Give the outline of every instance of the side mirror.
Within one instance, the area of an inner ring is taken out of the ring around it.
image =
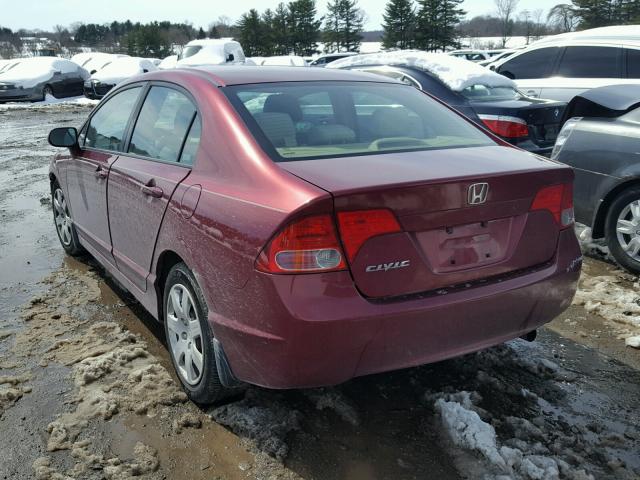
[[[71,148],[77,146],[78,138],[78,133],[76,128],[70,127],[62,127],[60,128],[56,128],[50,131],[48,139],[49,144],[55,147],[66,147]]]

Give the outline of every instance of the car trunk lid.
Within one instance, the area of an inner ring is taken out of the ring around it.
[[[424,292],[476,281],[545,263],[554,256],[559,227],[549,211],[530,212],[532,202],[538,191],[545,186],[570,182],[572,177],[570,169],[514,149],[503,147],[482,147],[382,154],[382,155],[286,162],[278,164],[285,170],[331,193],[339,224],[341,212],[389,209],[398,221],[401,231],[375,236],[365,241],[349,262],[355,284],[365,296],[377,298]]]

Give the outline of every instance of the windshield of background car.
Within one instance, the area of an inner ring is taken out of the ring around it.
[[[202,48],[202,46],[186,46],[183,50],[180,56],[180,59],[184,59],[192,56],[199,52]]]
[[[274,161],[285,161],[359,155],[374,155],[380,153],[495,145],[494,141],[469,122],[413,87],[403,85],[368,82],[284,82],[266,84],[231,86],[223,89],[257,140]]]
[[[470,100],[479,101],[513,100],[521,98],[521,94],[516,89],[509,87],[489,87],[482,85],[474,85],[469,87],[468,87],[460,92],[464,97]]]

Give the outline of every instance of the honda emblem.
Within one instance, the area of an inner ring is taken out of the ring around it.
[[[489,188],[489,183],[477,183],[469,186],[468,191],[468,204],[473,205],[477,205],[485,203],[487,199]]]

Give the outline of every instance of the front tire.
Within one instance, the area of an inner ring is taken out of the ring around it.
[[[184,263],[178,263],[170,270],[165,283],[163,299],[163,317],[167,344],[176,373],[188,397],[196,403],[205,405],[218,402],[233,395],[235,391],[222,385],[218,373],[213,343],[213,335],[208,320],[208,309],[201,290],[193,274]]]
[[[53,90],[51,86],[47,84],[43,88],[42,97],[42,101],[45,101],[47,96],[48,95],[52,96],[55,98],[56,98],[53,92]]]
[[[608,210],[605,222],[605,231],[607,244],[612,255],[622,267],[635,274],[640,274],[640,189],[632,188],[622,192],[615,199]]]
[[[62,246],[66,253],[72,256],[77,256],[83,254],[85,250],[80,244],[65,195],[59,184],[56,181],[52,186],[52,206],[54,223],[58,237]]]

